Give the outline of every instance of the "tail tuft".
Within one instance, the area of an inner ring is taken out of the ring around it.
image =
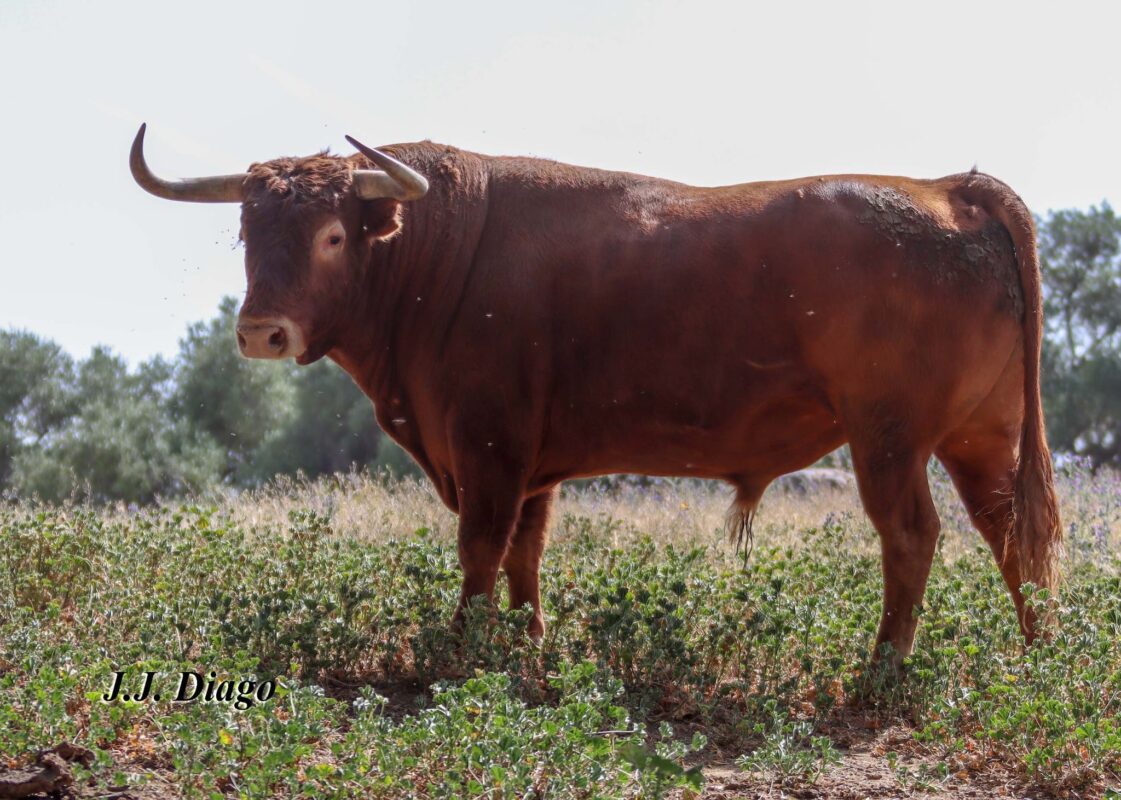
[[[728,539],[735,547],[736,552],[743,551],[743,562],[745,568],[754,546],[753,525],[757,510],[760,493],[747,491],[742,486],[737,490],[737,495],[727,514],[725,521],[725,532]]]
[[[1018,557],[1021,580],[1055,592],[1061,580],[1060,562],[1062,553],[1063,529],[1054,484],[1052,461],[1045,441],[1041,414],[1037,422],[1025,418],[1025,428],[1022,437],[1014,485],[1012,539],[1005,548],[1006,556],[1010,557],[1014,554]]]

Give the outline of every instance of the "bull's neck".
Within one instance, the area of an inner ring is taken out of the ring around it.
[[[419,365],[438,365],[444,341],[470,277],[471,265],[486,221],[487,169],[483,157],[428,142],[384,148],[390,154],[426,175],[431,186],[425,197],[402,207],[402,230],[391,239],[374,245],[366,287],[354,305],[354,319],[332,355],[379,406],[398,403],[403,392],[423,389]]]

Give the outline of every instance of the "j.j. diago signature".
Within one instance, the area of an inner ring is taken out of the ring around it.
[[[210,702],[229,703],[241,711],[259,703],[264,703],[273,697],[276,686],[275,679],[258,680],[229,678],[220,680],[214,670],[207,675],[192,671],[173,673],[167,676],[173,682],[174,694],[169,696],[161,690],[161,684],[167,685],[156,671],[142,671],[131,677],[124,671],[112,672],[112,681],[109,690],[100,698],[105,702],[160,702],[165,699],[176,703]]]

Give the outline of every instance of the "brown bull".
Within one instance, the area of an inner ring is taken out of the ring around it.
[[[252,165],[247,173],[181,181],[157,179],[144,163],[142,127],[132,147],[131,168],[139,184],[156,195],[182,200],[241,202],[248,288],[238,327],[239,346],[248,357],[336,360],[373,401],[380,426],[418,461],[459,519],[458,546],[464,575],[460,606],[474,595],[492,596],[500,567],[507,574],[512,605],[533,605],[532,636],[544,633],[538,578],[549,510],[561,480],[621,471],[721,479],[737,487],[734,520],[748,520],[768,483],[849,442],[863,504],[881,537],[885,599],[876,645],[893,644],[897,659],[909,652],[940,528],[925,472],[932,454],[944,464],[1001,568],[1029,642],[1036,624],[1020,593],[1023,581],[1054,587],[1061,530],[1039,397],[1041,322],[1040,274],[1030,213],[1005,183],[976,172],[934,180],[846,175],[708,188],[527,158],[488,157],[426,142],[373,150],[351,140],[361,154],[280,159]]]

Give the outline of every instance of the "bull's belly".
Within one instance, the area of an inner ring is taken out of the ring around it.
[[[734,483],[768,481],[779,475],[808,466],[846,441],[840,423],[824,400],[815,395],[792,395],[763,402],[742,404],[721,420],[707,423],[687,421],[679,408],[668,411],[647,410],[643,413],[625,409],[603,410],[596,418],[571,422],[571,435],[552,440],[542,451],[549,455],[540,467],[535,489],[566,479],[620,473],[723,479]]]

